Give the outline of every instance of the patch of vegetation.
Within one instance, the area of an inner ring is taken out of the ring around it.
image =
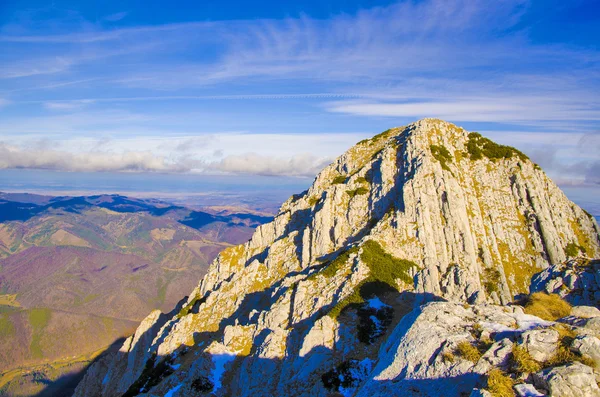
[[[13,324],[10,319],[7,315],[0,315],[0,337],[8,337],[14,335],[15,329]]]
[[[471,160],[479,160],[486,156],[489,160],[506,159],[511,158],[514,156],[518,156],[522,161],[529,160],[526,155],[515,148],[508,146],[498,144],[476,132],[473,132],[468,135],[467,152],[469,153]]]
[[[176,316],[177,319],[181,318],[187,315],[191,312],[198,309],[201,304],[205,302],[207,298],[206,296],[200,297],[196,296],[196,297],[180,310],[180,311]]]
[[[310,198],[309,199],[308,203],[310,207],[314,207],[320,200],[320,198],[315,196]]]
[[[453,363],[455,360],[456,359],[454,353],[453,353],[450,351],[444,351],[442,354],[442,358],[444,362],[451,363]]]
[[[395,279],[400,279],[408,284],[412,284],[413,280],[409,274],[410,268],[419,268],[413,261],[397,258],[383,250],[380,244],[373,240],[367,240],[362,246],[361,260],[369,267],[370,271],[368,281],[381,281],[397,289]]]
[[[368,189],[363,187],[359,187],[359,188],[353,190],[349,190],[345,192],[352,198],[356,196],[357,195],[363,195],[368,193],[369,191]]]
[[[591,358],[584,356],[572,351],[570,348],[576,336],[575,332],[566,326],[561,324],[560,324],[552,328],[559,332],[559,340],[556,353],[550,360],[544,363],[545,367],[560,366],[577,361],[593,368],[595,367],[595,363]]]
[[[204,376],[200,376],[193,381],[191,385],[192,389],[199,392],[203,393],[210,392],[213,390],[214,386],[213,382],[211,380]]]
[[[565,253],[568,258],[574,258],[578,257],[582,252],[585,256],[586,252],[585,248],[573,242],[569,242],[565,248]]]
[[[514,397],[515,395],[513,390],[514,382],[512,378],[511,378],[500,370],[495,368],[489,372],[487,380],[487,385],[486,389],[491,393],[493,397]]]
[[[344,184],[346,181],[346,177],[342,175],[339,175],[335,177],[332,182],[334,184]]]
[[[525,313],[533,315],[545,320],[554,321],[569,315],[571,310],[571,305],[556,294],[548,294],[541,292],[528,295],[524,308]]]
[[[367,299],[387,290],[390,291],[399,291],[395,280],[400,279],[406,283],[412,284],[413,280],[409,273],[411,268],[419,268],[414,262],[408,260],[396,258],[384,251],[379,243],[372,240],[368,240],[362,246],[361,260],[369,269],[369,276],[356,287],[351,295],[336,304],[328,314],[336,319],[342,311],[350,305],[361,304]],[[324,270],[328,272],[334,263]],[[333,275],[338,270],[334,269],[331,270]],[[342,258],[344,263],[348,260]]]
[[[448,163],[450,163],[454,160],[452,156],[445,146],[441,145],[430,145],[430,149],[432,154],[436,160],[440,162],[442,169],[449,171],[451,171],[449,167],[448,168]]]
[[[34,358],[42,358],[43,354],[41,346],[41,337],[43,329],[45,328],[49,321],[51,316],[51,312],[50,309],[44,308],[38,308],[29,310],[29,323],[32,328],[32,339],[30,345],[30,352]]]
[[[383,149],[381,149],[373,153],[372,157],[371,155],[371,160],[372,160],[376,159],[379,155],[380,154],[383,152]]]
[[[484,277],[484,287],[488,295],[490,295],[494,292],[499,292],[499,286],[501,282],[501,273],[497,269],[493,268],[486,268],[483,275]]]
[[[360,184],[368,183],[367,179],[364,177],[358,177],[356,180],[357,183],[362,183]]]
[[[367,373],[358,360],[349,360],[344,362],[343,362],[335,368],[325,373],[321,377],[321,379],[325,388],[331,391],[339,392],[341,387],[345,389],[357,386],[358,384]]]
[[[569,223],[574,233],[580,249],[584,254],[590,252],[588,253],[593,253],[595,250],[595,244],[591,241],[590,237],[584,230],[582,226],[577,219],[570,219]]]
[[[360,247],[354,246],[345,251],[341,253],[331,262],[327,265],[324,270],[318,273],[315,273],[315,275],[320,274],[328,278],[332,277],[338,272],[339,268],[345,264],[349,259],[351,255],[357,253]]]
[[[511,365],[515,371],[522,373],[534,373],[539,371],[542,367],[540,363],[532,358],[528,351],[523,347],[514,344],[512,349],[511,360]]]
[[[143,371],[139,378],[135,381],[123,395],[122,397],[131,397],[136,396],[142,392],[148,391],[153,387],[157,385],[165,378],[171,375],[174,371],[171,365],[173,361],[172,357],[168,356],[157,364],[156,363],[157,358],[156,353],[152,353],[151,357],[147,361]]]
[[[481,358],[482,354],[479,349],[468,341],[464,341],[459,343],[456,349],[456,354],[465,359],[475,363]]]

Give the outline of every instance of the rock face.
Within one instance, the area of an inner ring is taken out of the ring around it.
[[[392,129],[356,145],[320,173],[309,190],[288,200],[272,222],[258,227],[250,242],[223,251],[181,309],[162,325],[142,328],[119,355],[96,364],[76,390],[75,396],[161,395],[180,396],[207,393],[219,396],[326,396],[333,392],[363,396],[380,395],[461,395],[482,382],[482,375],[492,367],[505,365],[513,342],[501,335],[514,335],[515,329],[526,330],[525,324],[544,324],[515,310],[486,304],[508,304],[515,295],[528,292],[530,276],[564,259],[570,254],[600,256],[598,226],[594,219],[570,201],[539,168],[518,151],[494,143],[441,120],[425,119],[405,127]],[[473,341],[480,329],[500,336],[479,362],[451,359],[451,350],[461,341]],[[420,308],[419,304],[435,300],[446,300],[458,303],[433,302]]]

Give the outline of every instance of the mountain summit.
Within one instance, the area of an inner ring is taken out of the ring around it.
[[[75,396],[160,395],[325,396],[335,391],[346,395],[435,395],[437,389],[453,395],[473,387],[489,367],[474,369],[472,363],[441,360],[447,344],[471,337],[468,331],[455,331],[460,324],[478,322],[520,328],[522,312],[493,305],[506,305],[522,294],[528,294],[531,276],[572,257],[600,257],[599,227],[593,217],[571,202],[540,168],[520,152],[438,119],[424,119],[404,127],[392,129],[360,142],[319,173],[310,189],[287,200],[272,222],[259,226],[249,242],[222,251],[196,289],[169,314],[151,313],[117,353],[106,356],[89,369]]]

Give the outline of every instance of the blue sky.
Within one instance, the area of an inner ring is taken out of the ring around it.
[[[524,150],[563,186],[598,186],[600,179],[600,7],[597,1],[512,1],[338,1],[266,2],[180,1],[2,1],[0,5],[0,168],[39,168],[59,171],[217,173],[310,177],[354,143],[393,126],[403,125],[423,117],[440,117]]]

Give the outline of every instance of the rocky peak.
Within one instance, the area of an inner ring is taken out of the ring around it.
[[[474,304],[486,303],[507,304],[518,294],[527,293],[532,275],[571,256],[600,257],[598,226],[594,219],[570,201],[539,167],[516,149],[499,145],[479,135],[438,119],[424,119],[404,127],[391,129],[358,143],[318,174],[310,189],[287,200],[272,222],[259,226],[248,243],[222,251],[196,289],[169,320],[159,326],[145,326],[153,340],[149,347],[137,350],[132,340],[126,342],[127,348],[93,367],[94,378],[104,371],[111,374],[102,385],[84,380],[75,395],[134,395],[147,392],[151,394],[205,389],[216,395],[327,395],[327,383],[338,389],[353,385],[336,385],[335,368],[370,373],[377,361],[385,339],[398,331],[399,321],[416,304],[439,299]],[[129,362],[145,362],[145,369],[118,374],[116,369],[126,356]],[[148,341],[136,333],[136,339]]]

